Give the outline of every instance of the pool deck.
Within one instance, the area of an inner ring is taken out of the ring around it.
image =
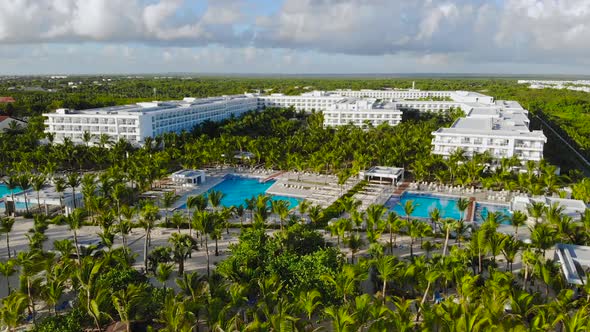
[[[225,176],[229,174],[252,178],[257,178],[265,182],[272,180],[276,181],[267,189],[266,193],[271,195],[292,197],[307,200],[315,205],[319,205],[324,208],[328,206],[360,181],[356,178],[351,178],[342,186],[337,185],[337,178],[332,175],[323,175],[301,172],[291,172],[260,169],[254,170],[246,168],[231,168],[218,169],[206,169],[207,179],[205,183],[197,186],[185,187],[175,187],[175,191],[181,196],[169,211],[174,211],[186,203],[187,198],[191,196],[203,194],[223,181]]]
[[[266,192],[272,195],[286,196],[304,199],[315,205],[318,205],[324,208],[330,205],[343,194],[349,190],[360,181],[356,178],[349,178],[343,186],[338,185],[337,177],[332,175],[323,175],[301,172],[283,172],[273,178],[276,180]]]

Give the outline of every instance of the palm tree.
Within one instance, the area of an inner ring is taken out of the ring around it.
[[[156,279],[161,283],[163,287],[166,291],[166,283],[170,277],[173,271],[174,267],[174,265],[170,263],[159,263],[156,270]]]
[[[64,292],[66,279],[62,277],[63,272],[60,265],[57,265],[52,267],[50,271],[47,272],[47,276],[45,286],[41,290],[42,296],[49,308],[49,313],[53,307],[54,312],[57,316],[56,306]]]
[[[162,204],[165,210],[165,224],[167,228],[168,226],[168,218],[169,210],[177,199],[178,199],[178,195],[176,195],[173,191],[169,191],[164,193],[162,200]]]
[[[438,225],[441,218],[440,210],[439,209],[435,207],[429,211],[429,215],[432,225],[434,232],[436,232],[436,225]]]
[[[316,290],[312,290],[308,291],[300,291],[297,304],[299,309],[305,313],[307,319],[313,327],[313,323],[311,321],[313,315],[317,308],[317,307],[321,305],[321,293]]]
[[[389,229],[389,233],[390,237],[389,241],[390,253],[393,254],[393,249],[395,245],[396,236],[393,234],[398,234],[396,233],[400,231],[402,221],[395,212],[391,211],[390,211],[387,216],[386,222]]]
[[[381,256],[374,260],[373,263],[383,283],[381,295],[384,303],[386,299],[386,289],[387,283],[395,278],[400,270],[404,267],[404,264],[398,261],[398,259],[394,256]]]
[[[471,203],[469,199],[461,197],[457,201],[457,207],[460,212],[460,220],[465,220],[465,212],[469,207],[470,203]]]
[[[60,203],[60,211],[63,211],[64,207],[63,200],[63,193],[65,192],[66,188],[66,183],[65,179],[61,177],[56,177],[53,181],[56,193],[60,194],[59,195]]]
[[[33,177],[31,183],[32,181],[32,184],[33,190],[37,192],[37,206],[39,211],[41,211],[40,196],[40,192],[44,186],[46,181],[46,179],[44,175],[39,174]]]
[[[515,238],[518,239],[518,231],[519,227],[525,225],[525,224],[527,220],[528,219],[526,214],[521,211],[515,210],[517,211],[514,211],[511,217],[511,222],[513,226],[515,229]]]
[[[283,230],[283,225],[289,214],[289,202],[284,200],[276,200],[278,201],[273,201],[273,206],[274,210],[273,212],[279,216],[280,225],[280,229]]]
[[[346,196],[341,199],[340,203],[340,207],[346,212],[350,215],[354,211],[355,211],[360,207],[362,203],[361,201],[356,199],[352,196]]]
[[[160,317],[157,321],[165,325],[160,331],[164,332],[189,332],[193,331],[195,319],[194,315],[186,307],[187,303],[169,292],[166,296],[163,308],[160,312]]]
[[[126,193],[127,192],[127,188],[125,184],[121,183],[117,183],[113,188],[111,194],[112,199],[116,202],[117,216],[119,222],[121,222],[121,201],[123,197]]]
[[[545,204],[542,202],[532,202],[534,203],[528,205],[527,207],[527,211],[530,217],[534,218],[535,219],[535,223],[536,225],[539,221],[539,220],[543,215],[545,211]]]
[[[240,218],[240,224],[242,228],[243,226],[243,218],[245,213],[245,209],[243,205],[238,205],[235,209],[236,216]]]
[[[16,176],[12,175],[10,176],[9,176],[5,182],[5,184],[8,190],[10,191],[11,195],[11,199],[13,203],[14,204],[15,204],[14,195],[14,190],[18,188],[19,186],[19,178]]]
[[[323,212],[321,206],[317,205],[313,206],[308,209],[308,215],[310,219],[311,224],[313,225],[317,225],[323,216]]]
[[[24,195],[24,200],[26,212],[28,215],[29,211],[28,206],[27,191],[30,189],[31,185],[31,179],[29,175],[29,174],[24,173],[26,174],[21,174],[18,178],[19,186],[21,187],[23,195]]]
[[[9,260],[11,258],[10,247],[10,233],[12,230],[13,226],[15,222],[15,219],[11,217],[0,217],[0,234],[6,234],[6,246]]]
[[[220,205],[222,200],[225,196],[226,195],[222,192],[217,190],[210,190],[207,195],[209,203],[213,208],[215,210],[217,210]]]
[[[5,262],[0,262],[0,274],[1,274],[6,278],[7,290],[7,294],[11,293],[10,283],[9,278],[17,272],[16,268],[17,262],[17,261],[13,259],[10,259]]]
[[[134,285],[136,284],[129,284],[126,288],[117,291],[112,294],[112,300],[121,320],[125,324],[127,332],[131,332],[130,322],[134,313],[139,311],[145,304],[145,300],[147,299],[147,294],[145,284]]]
[[[366,208],[366,214],[367,230],[373,230],[375,226],[377,226],[381,223],[381,219],[385,213],[386,211],[385,206],[376,204],[372,204]]]
[[[67,185],[71,188],[72,192],[72,197],[73,201],[74,209],[76,209],[76,200],[77,202],[76,195],[76,189],[79,185],[80,187],[81,180],[80,176],[77,172],[73,172],[68,174],[67,179]]]
[[[436,283],[436,281],[440,278],[441,274],[441,270],[440,272],[437,267],[436,267],[432,265],[427,268],[427,270],[423,272],[423,276],[427,284],[426,288],[423,295],[422,300],[421,300],[417,315],[416,320],[418,320],[424,304],[427,298],[432,285]]]
[[[354,233],[350,235],[346,241],[347,245],[351,252],[351,263],[355,264],[354,263],[354,259],[355,253],[359,251],[363,245],[365,243],[364,242],[359,234]]]
[[[256,205],[256,197],[253,196],[253,197],[245,199],[246,207],[246,209],[250,211],[251,224],[252,222],[253,224],[254,214],[254,209]]]
[[[185,223],[186,222],[185,215],[178,211],[175,211],[170,219],[171,222],[173,226],[177,228],[177,232],[180,233],[180,229]]]
[[[87,148],[89,147],[89,143],[91,142],[93,138],[93,134],[92,134],[88,131],[84,131],[82,136],[82,140],[85,144]]]
[[[178,264],[178,275],[181,276],[184,274],[184,265],[185,261],[195,245],[194,239],[190,236],[185,234],[173,233],[168,241],[173,245],[173,255]]]
[[[131,231],[134,225],[133,219],[137,211],[136,207],[131,207],[127,205],[122,205],[120,214],[122,218],[118,226],[119,231],[121,235],[123,247],[126,251],[128,250],[127,243],[127,236]]]
[[[20,278],[26,282],[27,295],[29,304],[29,312],[35,322],[35,311],[33,291],[33,285],[34,279],[38,273],[42,270],[42,260],[41,254],[37,251],[29,251],[25,252],[19,252],[16,259],[17,263],[21,268]]]
[[[535,224],[535,226],[531,228],[531,238],[532,244],[537,250],[541,251],[544,257],[546,250],[550,248],[554,245],[555,241],[556,230],[548,224],[544,223],[538,223],[540,224]]]
[[[335,276],[327,274],[321,276],[320,279],[330,284],[335,287],[338,296],[342,296],[342,300],[346,303],[348,302],[349,295],[351,295],[356,291],[359,275],[354,265],[350,265],[346,264],[342,268]]]
[[[298,208],[300,216],[302,216],[306,213],[308,209],[311,205],[311,201],[310,203],[309,201],[304,199],[305,200],[300,201],[297,208]]]
[[[150,243],[150,237],[152,229],[154,226],[156,221],[160,219],[159,213],[159,209],[151,202],[144,205],[140,213],[141,215],[140,223],[141,227],[145,229],[144,248],[144,267],[146,272],[148,269],[148,247]]]
[[[82,225],[84,214],[82,209],[76,207],[69,215],[65,217],[65,221],[73,235],[76,252],[78,263],[80,263],[81,257],[80,247],[78,241],[77,231],[82,227]]]
[[[539,259],[535,253],[531,250],[530,249],[526,249],[521,252],[521,257],[522,263],[524,267],[523,284],[523,290],[528,292],[527,285],[530,275],[529,273],[536,264],[536,263]]]
[[[337,308],[335,307],[330,307],[326,308],[324,312],[327,316],[331,318],[332,322],[332,331],[337,332],[346,332],[354,330],[352,327],[356,322],[354,318],[348,311],[346,306],[342,306]]]
[[[506,270],[510,269],[510,272],[512,272],[512,266],[518,252],[521,246],[521,244],[516,236],[503,235],[500,243],[501,251],[507,263]]]
[[[422,232],[422,228],[421,223],[423,223],[417,220],[413,219],[411,220],[406,221],[406,225],[407,232],[410,237],[411,242],[410,243],[410,256],[413,260],[414,255],[413,254],[413,246],[417,238],[421,236]]]
[[[2,305],[0,309],[0,318],[2,322],[2,325],[6,326],[10,332],[14,332],[19,325],[22,319],[24,312],[27,307],[27,296],[19,292],[13,292],[3,299],[2,300]]]
[[[194,208],[198,212],[205,210],[208,204],[208,200],[206,196],[202,195],[197,195],[199,196],[191,196],[187,197],[186,205],[187,215],[190,216],[190,210]],[[192,236],[192,232],[191,223],[189,223],[189,235]]]
[[[207,275],[210,276],[210,258],[208,246],[208,238],[215,232],[217,221],[218,215],[207,211],[202,211],[199,213],[200,225],[200,230],[203,235],[205,239],[205,243],[207,262]]]
[[[441,255],[446,256],[448,245],[449,238],[451,230],[455,229],[457,224],[457,222],[453,219],[448,218],[442,220],[442,227],[441,227],[445,232],[445,240],[443,248],[443,253]]]
[[[411,200],[407,200],[402,207],[406,216],[406,221],[408,225],[410,222],[410,217],[411,215],[414,211],[417,205]]]

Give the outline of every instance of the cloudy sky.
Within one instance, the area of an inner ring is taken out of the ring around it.
[[[0,0],[0,74],[69,73],[143,73],[154,72],[251,73],[439,73],[564,74],[590,74],[590,0],[153,0]]]

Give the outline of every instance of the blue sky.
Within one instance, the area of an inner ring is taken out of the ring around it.
[[[590,0],[274,0],[0,0],[0,74],[99,73],[148,73],[171,72],[219,73],[481,73],[506,74],[590,74]]]

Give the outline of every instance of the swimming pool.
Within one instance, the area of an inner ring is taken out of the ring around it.
[[[436,208],[440,211],[441,218],[447,218],[460,219],[461,214],[457,206],[457,199],[443,196],[437,196],[430,194],[405,192],[399,197],[391,197],[385,205],[401,217],[406,216],[403,207],[407,201],[413,201],[415,207],[414,211],[411,215],[411,217],[428,219],[430,218],[429,212]]]
[[[0,199],[2,199],[6,197],[11,195],[11,191],[7,188],[5,184],[0,184]],[[21,209],[25,209],[25,204],[23,203],[17,202],[16,204],[16,208],[20,210]],[[23,190],[19,187],[18,187],[13,190],[14,194],[21,192]],[[5,204],[4,202],[0,202],[0,210],[4,210],[5,208]],[[30,208],[31,204],[29,204]]]
[[[10,191],[5,184],[0,184],[0,198],[4,198],[6,195],[10,195],[11,193]],[[20,187],[18,187],[14,189],[14,192],[15,194],[22,191]]]
[[[242,206],[246,207],[245,200],[265,193],[276,180],[271,180],[264,183],[259,182],[259,179],[242,177],[234,175],[226,176],[226,177],[222,182],[210,189],[207,193],[213,190],[220,191],[225,194],[221,202],[222,205],[226,207],[235,206]],[[288,201],[290,208],[296,207],[299,203],[299,199],[292,197],[274,195],[270,195],[273,201],[282,200]],[[184,204],[179,208],[183,209],[186,208],[186,204]]]
[[[503,215],[505,219],[500,224],[511,225],[510,218],[511,218],[511,214],[508,206],[506,205],[493,204],[481,203],[476,202],[475,209],[475,222],[482,223],[486,219],[489,212],[499,212]]]

